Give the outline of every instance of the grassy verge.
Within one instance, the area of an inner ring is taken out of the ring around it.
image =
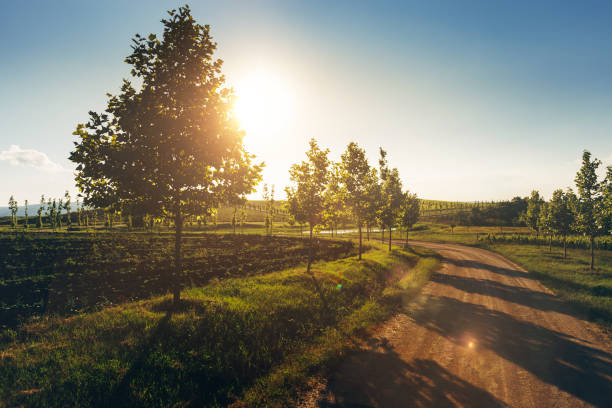
[[[401,305],[402,300],[414,294],[427,279],[438,260],[428,251],[395,249],[391,254],[375,246],[359,262],[355,257],[315,264],[314,268],[319,290],[302,267],[251,277],[222,280],[203,287],[185,290],[182,310],[170,311],[170,297],[164,296],[67,318],[46,318],[18,329],[0,331],[0,406],[224,406],[230,404],[250,406],[291,406],[301,387],[309,376],[329,366],[342,351],[347,339],[358,331],[387,317]]]

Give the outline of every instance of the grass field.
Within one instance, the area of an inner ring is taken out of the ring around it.
[[[184,290],[182,308],[172,311],[170,296],[155,297],[66,318],[46,317],[15,330],[3,330],[0,343],[0,406],[148,406],[224,406],[233,402],[237,406],[292,406],[298,392],[310,376],[328,367],[341,353],[349,336],[390,315],[405,300],[413,296],[428,279],[438,260],[433,254],[424,250],[395,248],[391,253],[374,245],[359,262],[355,257],[313,264],[320,291],[301,267],[252,276],[213,281],[207,285]]]

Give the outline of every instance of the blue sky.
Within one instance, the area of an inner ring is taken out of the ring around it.
[[[606,165],[612,164],[612,2],[600,1],[462,1],[409,2],[307,1],[191,2],[192,11],[198,22],[210,24],[229,85],[237,86],[256,71],[281,82],[289,109],[284,125],[267,132],[251,132],[245,141],[248,149],[268,164],[263,179],[281,191],[288,182],[287,168],[303,158],[309,138],[314,137],[337,158],[352,139],[367,150],[372,164],[376,164],[379,145],[388,150],[390,164],[399,168],[405,187],[425,198],[453,200],[498,200],[526,194],[536,188],[549,197],[553,189],[572,185],[582,149],[588,149]],[[76,124],[87,120],[88,110],[103,110],[107,92],[117,93],[122,78],[129,76],[129,66],[123,62],[134,34],[160,33],[165,11],[185,3],[170,1],[26,1],[3,3],[0,31],[0,87],[2,94],[0,101],[0,200],[14,194],[19,201],[37,202],[41,194],[59,197],[66,190],[75,191],[69,154]]]

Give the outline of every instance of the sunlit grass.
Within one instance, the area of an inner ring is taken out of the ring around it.
[[[313,269],[322,289],[320,294],[315,290],[311,277],[300,267],[253,277],[214,281],[203,287],[184,290],[182,308],[172,312],[170,297],[164,296],[67,318],[45,318],[17,330],[3,330],[0,348],[0,399],[5,405],[46,406],[113,406],[117,404],[135,406],[172,406],[185,404],[223,406],[237,398],[251,405],[289,405],[309,376],[326,367],[339,356],[349,336],[387,316],[401,306],[401,300],[417,290],[428,278],[437,261],[425,250],[395,250],[390,254],[383,249],[375,248],[366,253],[361,263],[354,257],[336,261],[315,263]],[[405,269],[395,278],[391,270],[395,264]],[[329,307],[323,307],[322,295]]]

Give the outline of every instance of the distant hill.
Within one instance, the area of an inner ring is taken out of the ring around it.
[[[30,216],[34,216],[40,206],[40,204],[31,204],[33,205],[28,205],[28,215]],[[9,207],[0,207],[0,217],[3,217],[10,216],[10,211]],[[25,208],[23,205],[19,205],[17,214],[19,218],[25,215]]]

